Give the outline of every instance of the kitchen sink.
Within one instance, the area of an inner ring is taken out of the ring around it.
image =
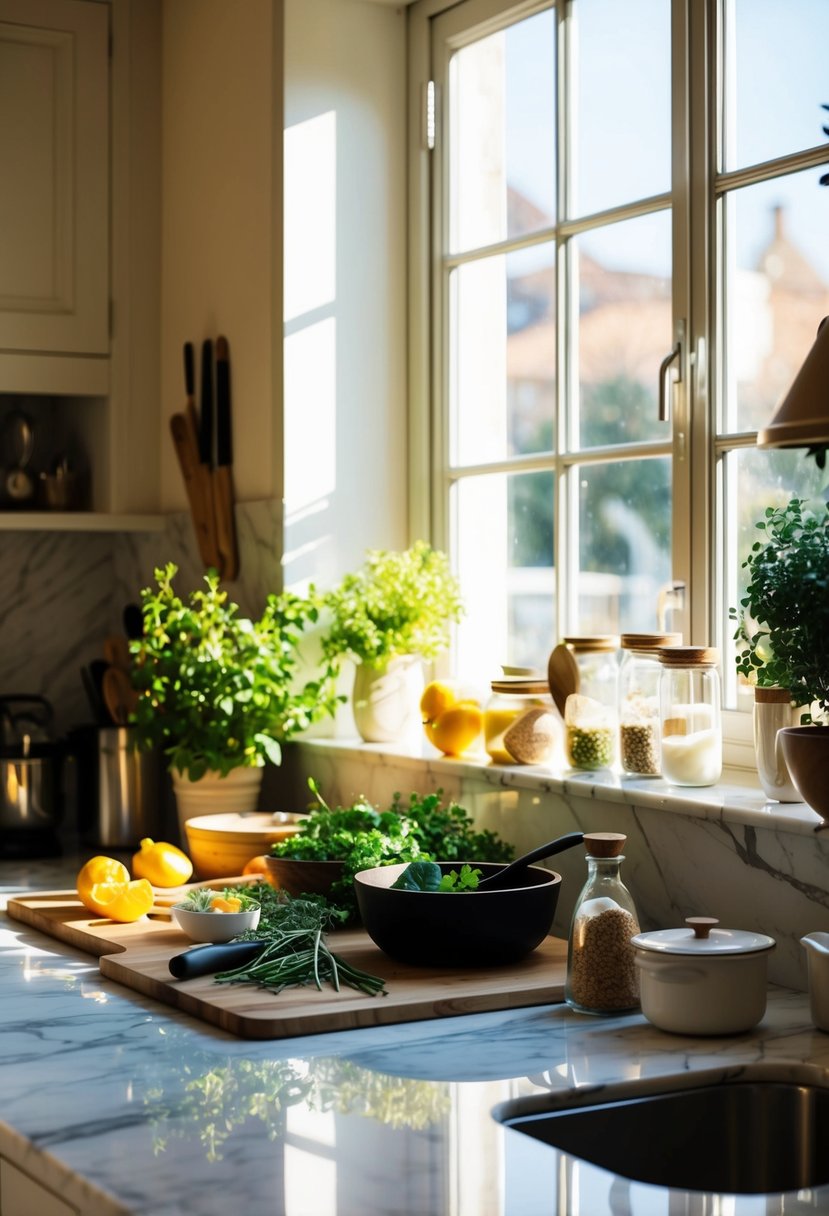
[[[766,1194],[815,1188],[829,1184],[829,1077],[816,1065],[766,1065],[747,1066],[723,1079],[722,1069],[604,1087],[583,1092],[537,1094],[503,1102],[492,1113],[500,1123],[557,1149],[564,1154],[633,1181],[682,1190],[738,1194]]]

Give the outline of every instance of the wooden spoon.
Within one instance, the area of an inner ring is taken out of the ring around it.
[[[104,674],[102,684],[103,699],[114,724],[118,726],[126,726],[138,703],[139,695],[132,685],[126,672],[116,667],[109,667]]]
[[[580,677],[578,665],[570,649],[565,644],[561,643],[553,649],[548,661],[548,681],[551,694],[560,714],[564,717],[565,706],[567,698],[570,694],[579,692],[580,684]]]

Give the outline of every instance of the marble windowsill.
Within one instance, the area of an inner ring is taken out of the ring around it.
[[[438,755],[428,744],[367,744],[356,738],[307,738],[293,745],[301,755],[356,760],[367,766],[379,766],[424,774],[439,786],[443,780],[475,781],[497,789],[521,789],[672,812],[688,817],[756,827],[801,835],[812,835],[821,824],[821,817],[804,803],[779,803],[767,800],[754,775],[744,770],[724,770],[722,781],[707,788],[684,788],[670,785],[661,778],[630,777],[615,770],[584,772],[550,766],[504,766],[491,764],[487,758],[451,758]]]

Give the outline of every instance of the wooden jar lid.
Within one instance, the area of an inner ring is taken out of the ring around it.
[[[624,834],[614,833],[585,833],[584,838],[585,850],[589,856],[607,858],[620,856],[627,838]]]

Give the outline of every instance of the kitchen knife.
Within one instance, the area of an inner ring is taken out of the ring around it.
[[[213,482],[217,544],[222,563],[222,578],[232,580],[238,576],[239,564],[235,525],[232,477],[232,436],[229,349],[226,337],[220,336],[216,342],[216,430],[217,434],[216,467],[213,471]]]
[[[198,946],[171,958],[168,963],[170,972],[176,979],[187,980],[242,966],[256,958],[268,943],[264,939]]]
[[[213,345],[210,339],[203,341],[202,350],[201,408],[199,422],[199,450],[200,462],[209,469],[213,468],[214,441],[214,402],[213,379]]]
[[[190,418],[187,413],[175,413],[170,420],[170,428],[186,490],[202,563],[206,567],[215,566],[215,554],[211,545],[210,532],[205,510],[205,499],[201,477],[201,468],[198,456],[198,446],[197,437]]]

